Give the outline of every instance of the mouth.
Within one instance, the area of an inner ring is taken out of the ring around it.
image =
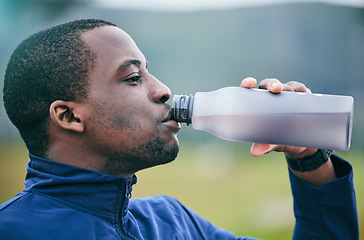
[[[176,132],[177,132],[181,129],[181,125],[180,123],[175,121],[176,120],[172,120],[170,111],[168,111],[168,114],[162,119],[161,123],[165,126],[171,129]]]
[[[164,109],[165,111],[164,115],[161,116],[160,120],[162,123],[167,122],[172,120],[171,109],[171,107],[169,105],[165,105],[165,109]]]

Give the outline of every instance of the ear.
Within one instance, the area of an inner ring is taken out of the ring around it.
[[[50,113],[51,121],[52,121],[59,127],[65,130],[81,133],[85,130],[84,122],[82,121],[82,117],[80,113],[78,113],[77,108],[77,104],[74,102],[64,101],[60,100],[56,100],[51,104],[50,109]]]

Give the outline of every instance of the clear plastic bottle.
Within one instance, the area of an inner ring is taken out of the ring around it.
[[[206,131],[222,139],[233,141],[238,141],[262,143],[297,146],[346,151],[350,148],[353,114],[353,97],[345,96],[318,94],[310,94],[295,92],[282,92],[278,94],[272,93],[267,90],[242,88],[238,87],[228,87],[209,92],[198,92],[194,95],[177,95],[173,96],[171,114],[173,119],[179,122],[191,124],[194,129]]]

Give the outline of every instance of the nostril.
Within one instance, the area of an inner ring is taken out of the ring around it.
[[[167,100],[168,102],[169,96],[165,95],[158,101],[161,103],[165,103]]]

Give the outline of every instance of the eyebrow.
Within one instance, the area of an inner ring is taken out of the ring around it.
[[[141,61],[134,59],[128,59],[130,60],[126,60],[118,67],[117,72],[121,72],[123,71],[129,67],[135,65],[133,66],[139,67],[141,65]]]

